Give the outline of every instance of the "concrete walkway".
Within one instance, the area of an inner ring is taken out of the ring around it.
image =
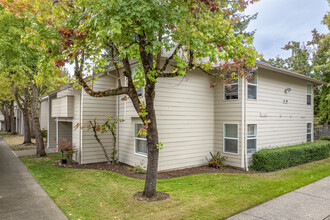
[[[32,176],[24,165],[12,151],[0,135],[0,219],[13,220],[25,219],[23,220],[50,219],[63,220],[68,218],[63,213],[56,205]]]
[[[284,195],[274,199],[255,207],[231,217],[227,220],[256,220],[265,219],[269,220],[274,219],[278,220],[281,219],[293,220],[297,219],[302,220],[330,220],[330,175],[328,177]]]

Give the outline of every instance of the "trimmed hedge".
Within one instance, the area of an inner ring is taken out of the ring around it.
[[[322,136],[321,135],[320,140],[323,140],[330,141],[330,136]]]
[[[253,161],[253,165],[251,168],[258,171],[272,171],[280,169],[286,168],[313,161],[324,159],[329,157],[330,151],[330,141],[318,141],[313,143],[306,143],[297,145],[267,149],[263,149],[258,151],[252,155]]]

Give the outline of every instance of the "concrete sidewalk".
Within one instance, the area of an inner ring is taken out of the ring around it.
[[[12,151],[0,135],[0,219],[12,220],[25,219],[23,220],[49,219],[63,220],[68,218],[63,213],[50,198],[38,183],[32,176],[24,165]]]
[[[294,191],[286,194],[250,209],[229,218],[227,220],[252,220],[265,219],[269,220],[272,219],[276,220],[281,219],[293,220],[297,219],[302,220],[330,220],[330,175],[328,177]]]

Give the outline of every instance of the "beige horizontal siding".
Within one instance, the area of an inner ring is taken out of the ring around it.
[[[83,90],[83,101],[82,105],[83,111],[83,116],[82,120],[85,125],[90,121],[96,119],[98,123],[103,124],[107,118],[111,115],[116,116],[116,97],[106,97],[96,98],[92,97]],[[83,149],[81,153],[82,159],[82,163],[92,163],[106,161],[106,159],[103,153],[102,149],[99,144],[96,140],[92,131],[87,129],[88,128],[83,128],[82,133],[83,138],[82,143],[82,147]],[[93,89],[96,91],[101,91],[116,87],[116,79],[112,77],[105,75],[96,80]],[[110,133],[100,134],[99,136],[109,155],[111,154],[113,147],[113,142],[112,137]]]
[[[220,152],[222,156],[228,157],[224,164],[232,166],[239,167],[243,167],[242,160],[242,141],[241,143],[242,135],[241,129],[242,107],[242,81],[240,78],[239,81],[238,96],[239,96],[238,100],[224,100],[224,85],[222,82],[218,81],[215,86],[215,97],[214,101],[215,103],[214,107],[215,115],[215,131],[214,135],[215,143],[215,148],[214,152]],[[238,154],[225,153],[223,147],[224,134],[223,133],[223,127],[224,123],[231,123],[238,124]]]
[[[73,129],[77,126],[78,122],[80,125],[81,119],[81,89],[74,91],[74,99],[73,108],[72,129],[72,141],[75,146],[78,147],[78,152],[74,158],[76,161],[80,162],[80,156],[81,144],[80,146],[81,140],[81,127],[79,126],[75,129]]]
[[[247,100],[247,123],[257,124],[258,128],[258,149],[269,148],[294,144],[298,144],[306,141],[307,123],[313,123],[313,105],[307,106],[306,99],[307,81],[293,77],[260,68],[258,69],[258,97],[257,101],[251,100]],[[291,92],[287,93],[283,91],[288,88],[291,88]],[[288,100],[287,104],[283,104],[283,100]]]
[[[158,79],[156,86],[156,92],[155,105],[159,135],[159,140],[164,143],[164,148],[160,151],[159,164],[159,170],[169,170],[201,165],[207,163],[205,156],[214,151],[214,89],[209,86],[211,81],[209,77],[200,72],[196,71],[193,73],[188,73],[184,78],[180,77],[176,78],[164,78]],[[134,122],[141,122],[139,118],[136,118],[137,114],[130,100],[125,102],[120,100],[120,118],[124,118],[126,121],[120,124],[120,137],[119,141],[120,153],[120,160],[125,163],[134,166],[138,164],[142,161],[147,161],[147,157],[134,154]]]
[[[52,117],[52,108],[53,110],[52,106],[51,107],[50,105],[49,112],[49,122],[48,141],[49,145],[46,147],[53,149],[57,148],[56,147],[56,123],[55,119],[57,118]],[[52,105],[52,101],[56,98],[56,93],[55,95],[49,96],[49,101],[51,105]]]
[[[73,96],[74,92],[74,90],[71,86],[70,88],[57,92],[56,96],[58,97],[56,98],[59,98],[67,96]]]
[[[46,99],[42,101],[40,105],[40,126],[42,130],[46,130],[48,129],[47,126],[48,128],[48,123],[49,105],[48,99]]]
[[[55,99],[52,100],[52,117],[73,117],[73,111],[74,97],[72,96],[65,96]]]

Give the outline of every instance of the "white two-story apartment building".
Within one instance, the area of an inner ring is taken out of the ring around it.
[[[245,169],[251,165],[251,155],[259,149],[291,145],[313,140],[313,88],[325,83],[320,81],[258,61],[251,80],[240,78],[224,85],[220,80],[216,81],[200,71],[196,70],[187,73],[185,77],[169,78],[159,78],[157,83],[155,104],[159,134],[159,138],[165,147],[160,151],[159,164],[159,171],[177,169],[207,164],[206,156],[212,153],[218,152],[227,157],[226,164]],[[117,128],[117,142],[119,161],[134,166],[147,159],[146,138],[137,134],[142,124],[130,100],[123,101],[121,96],[95,98],[90,96],[82,89],[75,90],[71,84],[61,88],[42,97],[41,110],[41,121],[42,129],[48,129],[48,148],[55,149],[61,139],[71,140],[78,148],[75,159],[82,164],[106,161],[104,155],[92,132],[85,128],[73,129],[78,122],[80,125],[96,118],[101,124],[110,114],[124,120]],[[94,91],[103,90],[116,87],[116,78],[111,76],[112,72],[108,74],[101,74],[94,85]],[[100,138],[110,154],[112,148],[112,138],[110,134],[100,134]],[[122,77],[122,84],[126,79]]]

